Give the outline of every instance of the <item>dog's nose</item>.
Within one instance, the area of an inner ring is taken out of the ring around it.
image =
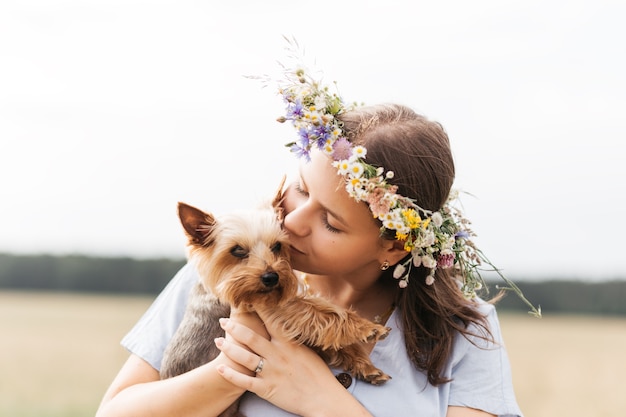
[[[261,275],[261,280],[263,284],[267,287],[272,287],[276,285],[277,285],[279,277],[277,273],[275,272],[267,272]]]

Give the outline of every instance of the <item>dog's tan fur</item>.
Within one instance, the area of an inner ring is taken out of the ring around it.
[[[213,359],[219,352],[214,345],[213,339],[224,334],[218,323],[218,317],[228,317],[231,305],[241,310],[260,312],[270,328],[279,328],[283,336],[315,349],[331,366],[341,368],[372,384],[381,384],[391,378],[371,363],[365,344],[384,338],[390,329],[362,318],[353,311],[337,307],[323,298],[310,296],[304,293],[289,263],[289,244],[280,220],[282,193],[282,184],[274,199],[258,209],[230,215],[217,219],[212,215],[183,203],[179,203],[179,217],[189,240],[188,244],[190,259],[195,262],[201,280],[192,291],[185,317],[165,352],[161,372],[162,378],[168,378],[191,370]]]

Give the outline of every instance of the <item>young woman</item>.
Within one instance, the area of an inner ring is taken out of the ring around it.
[[[302,273],[310,290],[373,321],[386,323],[392,330],[387,338],[369,347],[374,364],[393,377],[384,386],[374,386],[328,367],[311,349],[282,339],[278,329],[265,328],[261,317],[231,312],[231,318],[220,320],[227,336],[214,341],[222,352],[215,360],[183,375],[160,381],[158,371],[165,346],[181,320],[189,290],[198,278],[192,265],[187,265],[176,276],[122,343],[132,353],[105,395],[97,416],[215,416],[242,395],[240,410],[245,416],[445,416],[450,417],[521,416],[513,391],[509,365],[494,306],[479,299],[474,292],[479,286],[474,267],[479,260],[465,222],[448,203],[454,176],[454,166],[447,135],[441,126],[400,105],[346,108],[339,99],[299,72],[293,84],[282,89],[289,110],[284,119],[293,121],[301,137],[291,148],[305,157],[297,179],[285,190],[284,227],[290,237],[292,267]]]

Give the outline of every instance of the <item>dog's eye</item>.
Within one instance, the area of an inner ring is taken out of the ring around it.
[[[237,245],[230,250],[231,255],[232,255],[238,258],[244,258],[248,256],[248,251],[240,246],[238,245]]]
[[[279,253],[282,248],[282,244],[279,242],[278,242],[272,246],[271,251],[275,253]]]

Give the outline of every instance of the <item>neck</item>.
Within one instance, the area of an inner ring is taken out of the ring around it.
[[[396,298],[398,289],[397,283],[392,280],[388,282],[384,280],[378,280],[368,285],[362,286],[354,285],[354,283],[348,282],[331,277],[316,275],[307,275],[307,282],[311,291],[329,300],[336,305],[345,308],[350,308],[356,311],[362,317],[372,320],[377,316],[383,316],[388,313]]]

